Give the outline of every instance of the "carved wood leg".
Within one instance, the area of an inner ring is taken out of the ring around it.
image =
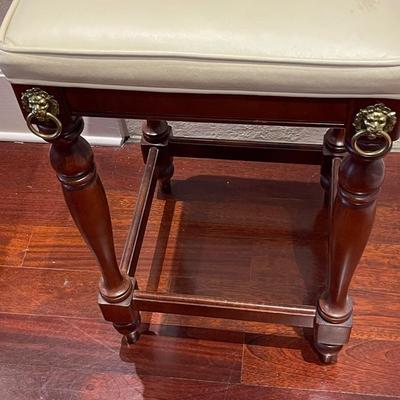
[[[115,254],[110,214],[105,193],[94,163],[92,150],[86,140],[79,136],[83,128],[83,120],[78,118],[71,132],[64,132],[61,137],[53,141],[50,153],[51,163],[61,183],[66,203],[73,218],[82,236],[97,258],[102,274],[99,287],[99,304],[106,320],[113,322],[116,329],[127,337],[129,341],[135,341],[138,336],[138,327],[140,322],[139,313],[131,307],[133,283],[127,275],[119,270]]]
[[[143,134],[141,144],[142,151],[145,162],[146,162],[150,147],[156,147],[159,149],[159,153],[157,165],[157,174],[160,185],[161,192],[165,194],[171,194],[171,179],[174,172],[173,157],[170,155],[168,147],[168,141],[170,134],[171,136],[172,129],[166,121],[152,120],[148,120],[143,123],[142,130]]]
[[[360,137],[356,142],[350,137],[346,139],[346,146],[349,152],[341,164],[339,174],[338,190],[333,207],[329,246],[329,276],[326,290],[319,299],[315,328],[315,346],[320,355],[323,362],[330,363],[336,361],[338,352],[349,339],[352,323],[352,302],[348,292],[351,280],[369,238],[373,223],[376,209],[376,202],[384,176],[384,166],[383,157],[391,148],[391,139],[384,131],[390,131],[394,127],[386,126],[386,120],[374,110],[373,106],[369,111],[363,110],[357,115],[356,120],[361,118],[361,122],[355,124],[357,132],[354,137]]]
[[[345,129],[333,128],[328,130],[324,136],[323,147],[323,159],[321,167],[321,177],[320,182],[323,189],[325,193],[324,198],[324,202],[325,206],[328,206],[330,202],[331,172],[332,170],[332,162],[335,157],[344,157],[346,153],[346,150],[344,142],[345,138]]]

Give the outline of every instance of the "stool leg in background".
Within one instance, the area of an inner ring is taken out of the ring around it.
[[[159,151],[157,166],[158,172],[157,170],[158,179],[160,183],[160,189],[163,194],[171,194],[171,181],[174,171],[173,158],[170,154],[168,147],[168,142],[169,138],[172,133],[172,129],[166,121],[152,120],[148,120],[142,124],[142,133],[143,133],[141,145],[144,160],[146,163],[148,152],[151,147],[157,147]]]
[[[336,157],[344,157],[346,153],[346,150],[344,142],[345,138],[345,129],[333,128],[328,130],[324,136],[323,147],[323,159],[321,167],[321,177],[320,181],[325,193],[324,198],[324,202],[325,206],[328,206],[330,202],[330,192],[331,182],[332,160]]]

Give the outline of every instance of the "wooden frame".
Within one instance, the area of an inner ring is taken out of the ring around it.
[[[373,222],[377,198],[384,175],[383,153],[378,151],[382,144],[379,132],[362,141],[365,148],[375,150],[374,156],[366,156],[356,151],[352,142],[355,131],[353,124],[360,110],[381,102],[396,113],[400,113],[400,102],[395,100],[359,99],[328,99],[140,92],[63,87],[40,87],[56,99],[60,108],[59,118],[63,126],[61,136],[52,141],[51,161],[62,185],[67,205],[82,235],[97,257],[102,273],[100,285],[99,304],[106,320],[113,322],[114,326],[132,343],[139,338],[140,310],[277,323],[314,328],[315,346],[324,362],[334,362],[340,349],[349,339],[352,322],[352,304],[348,292],[351,280],[368,239]],[[158,180],[163,191],[170,192],[174,157],[198,157],[258,161],[321,164],[321,182],[330,211],[329,276],[326,290],[315,305],[274,305],[234,302],[198,296],[143,292],[138,289],[134,277],[154,192]],[[119,117],[140,118],[147,121],[143,127],[142,150],[146,166],[135,212],[120,264],[116,260],[109,212],[106,197],[95,167],[90,146],[80,136],[83,126],[81,116]],[[177,138],[173,137],[166,120],[198,121],[324,127],[330,128],[325,135],[323,146]],[[12,85],[26,118],[28,111],[22,107],[21,96],[30,86]],[[387,131],[393,141],[400,135],[399,124]],[[40,131],[52,132],[51,125],[40,123]]]

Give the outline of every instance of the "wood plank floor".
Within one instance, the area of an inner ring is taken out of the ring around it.
[[[400,154],[387,157],[387,174],[370,243],[352,285],[355,307],[354,329],[351,341],[342,352],[338,363],[333,366],[322,366],[304,335],[309,338],[310,332],[281,326],[155,314],[144,314],[146,332],[136,346],[128,346],[109,324],[102,321],[96,302],[98,273],[94,259],[81,240],[64,205],[60,189],[49,166],[46,145],[0,143],[0,400],[155,399],[159,400],[186,399],[222,400],[233,399],[326,399],[359,400],[400,398],[400,251],[399,236]],[[326,277],[326,212],[323,208],[318,167],[272,164],[177,159],[172,198],[155,199],[137,273],[140,287],[182,293],[193,293],[252,301],[314,304]],[[143,168],[139,148],[135,145],[128,145],[121,149],[95,148],[95,154],[99,170],[109,196],[117,250],[119,257],[130,221]]]

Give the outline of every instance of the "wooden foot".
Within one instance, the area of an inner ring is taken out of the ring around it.
[[[316,343],[315,348],[318,353],[320,361],[325,364],[333,364],[337,362],[338,360],[338,354],[342,348],[344,346],[336,345],[327,345]]]
[[[349,341],[352,325],[352,317],[348,318],[344,323],[335,323],[327,321],[321,314],[318,308],[314,324],[314,347],[318,354],[320,359],[323,363],[330,364],[337,361],[338,355],[344,344]]]
[[[134,322],[126,324],[122,324],[114,323],[113,325],[116,330],[120,333],[125,336],[127,341],[129,344],[133,344],[137,342],[140,337],[140,326],[141,322],[140,315],[137,311],[137,318]]]

